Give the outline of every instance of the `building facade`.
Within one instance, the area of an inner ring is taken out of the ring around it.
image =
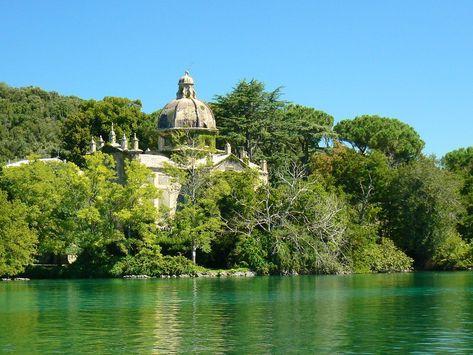
[[[124,135],[118,143],[112,124],[107,143],[100,137],[98,141],[92,140],[90,146],[90,154],[98,150],[114,155],[120,180],[124,178],[124,164],[126,159],[136,159],[153,171],[153,183],[161,192],[160,197],[155,200],[155,206],[168,208],[172,212],[176,210],[180,187],[166,172],[169,166],[175,166],[185,168],[184,164],[195,164],[195,166],[208,166],[211,170],[228,171],[242,171],[248,168],[255,169],[258,173],[262,182],[267,184],[268,178],[267,163],[263,160],[260,165],[250,162],[245,153],[238,157],[232,153],[231,145],[227,143],[224,150],[216,149],[216,138],[218,131],[214,114],[208,105],[196,97],[194,81],[187,71],[179,80],[176,98],[165,105],[160,114],[157,124],[158,144],[145,152],[140,149],[138,139],[135,134],[130,140]],[[184,150],[191,153],[191,162],[177,161],[173,158]]]

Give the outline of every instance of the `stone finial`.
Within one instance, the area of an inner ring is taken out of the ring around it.
[[[98,147],[98,149],[102,149],[105,143],[102,137],[102,135],[100,135],[99,137],[98,144],[99,142]]]
[[[227,142],[225,145],[225,154],[227,155],[231,154],[232,150],[231,152],[231,147],[230,143]]]
[[[137,137],[136,138],[136,133],[134,133],[132,141],[133,143],[133,150],[139,150],[139,141]]]
[[[265,173],[269,172],[268,171],[267,165],[267,161],[266,160],[262,160],[261,163],[261,170]]]
[[[246,151],[247,150],[242,150],[241,153],[241,159],[248,159],[248,155]]]
[[[124,132],[121,142],[121,149],[123,150],[127,150],[128,148],[128,141],[126,136]]]
[[[96,151],[96,143],[93,137],[92,136],[90,143],[90,153],[95,153]]]
[[[116,135],[114,130],[114,126],[112,122],[111,129],[109,136],[109,141],[111,145],[116,145]]]

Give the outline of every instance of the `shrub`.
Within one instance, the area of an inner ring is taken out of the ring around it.
[[[387,238],[381,238],[378,243],[374,242],[366,245],[364,249],[360,251],[356,262],[355,263],[355,272],[362,273],[380,273],[403,272],[407,272],[412,270],[413,259],[409,257],[402,251],[396,247],[391,239]]]
[[[152,276],[171,275],[194,274],[201,269],[191,261],[183,256],[161,256],[159,249],[144,249],[134,256],[126,256],[116,263],[111,270],[112,275],[116,276],[133,275],[145,275]]]

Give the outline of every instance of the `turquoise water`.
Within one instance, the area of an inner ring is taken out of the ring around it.
[[[0,353],[121,353],[252,353],[407,353],[473,353],[473,272],[452,273],[423,273],[379,275],[272,277],[217,279],[92,280],[8,282],[0,282]]]

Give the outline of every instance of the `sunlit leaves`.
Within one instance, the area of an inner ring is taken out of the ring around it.
[[[34,261],[34,254],[36,250],[37,237],[35,231],[29,227],[26,219],[27,211],[27,207],[18,200],[8,201],[6,192],[0,191],[0,276],[13,276],[23,271],[25,267]]]

